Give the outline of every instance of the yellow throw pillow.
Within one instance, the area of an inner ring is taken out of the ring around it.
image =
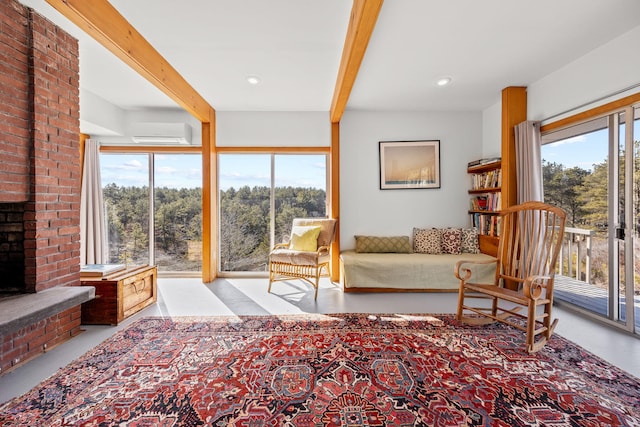
[[[317,240],[322,227],[318,226],[293,226],[292,228],[290,244],[290,249],[301,251],[313,252],[317,250]]]

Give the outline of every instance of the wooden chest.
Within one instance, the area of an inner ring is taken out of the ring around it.
[[[80,278],[82,286],[95,286],[95,299],[82,304],[81,313],[82,324],[107,324],[116,325],[123,320],[151,304],[157,302],[157,270],[155,266],[141,266],[128,268],[103,277]]]

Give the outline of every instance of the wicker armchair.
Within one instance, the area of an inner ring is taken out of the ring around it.
[[[561,249],[565,225],[565,213],[562,209],[539,202],[527,202],[502,210],[500,217],[500,238],[496,259],[483,263],[494,263],[496,270],[495,281],[491,283],[479,283],[475,281],[468,266],[473,262],[461,261],[457,263],[454,274],[460,281],[457,319],[467,323],[479,325],[498,321],[512,326],[526,332],[526,349],[530,353],[540,350],[550,338],[557,323],[557,319],[552,320],[553,291],[556,262]],[[469,304],[466,300],[476,298],[489,299],[489,304]]]
[[[269,255],[269,281],[268,292],[271,292],[272,282],[293,279],[301,279],[312,285],[315,289],[314,299],[317,299],[318,288],[320,276],[329,275],[330,251],[330,246],[334,238],[337,220],[333,219],[319,218],[298,218],[293,220],[292,229],[292,237],[288,243],[276,244]],[[317,239],[312,245],[301,250],[296,248],[296,236],[303,231],[308,232],[313,228],[310,233],[317,233]]]

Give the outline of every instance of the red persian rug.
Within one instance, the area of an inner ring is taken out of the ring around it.
[[[390,315],[342,314],[286,316],[197,318],[144,318],[118,333],[23,396],[0,406],[0,426],[449,426],[640,426],[640,384],[638,380],[557,335],[535,356],[525,353],[522,333],[507,326],[474,327],[461,325],[450,315]]]

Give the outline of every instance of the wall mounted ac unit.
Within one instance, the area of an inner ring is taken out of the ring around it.
[[[186,145],[191,144],[192,132],[190,125],[186,123],[171,123],[149,122],[142,122],[133,124],[133,135],[132,140],[137,143],[142,144]]]

